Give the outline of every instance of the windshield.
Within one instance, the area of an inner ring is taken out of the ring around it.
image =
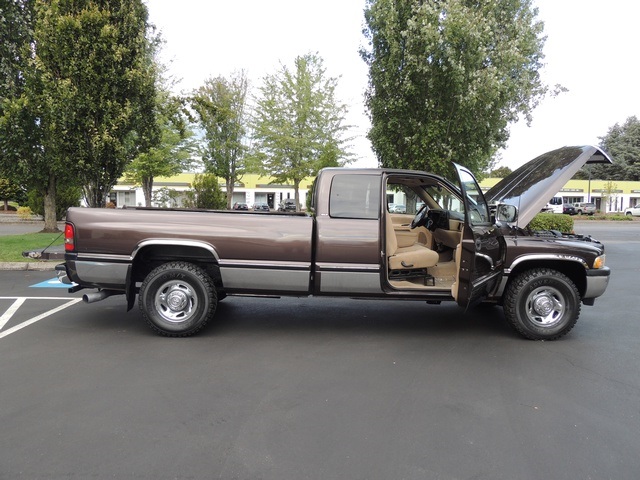
[[[423,189],[436,206],[430,207],[452,212],[456,212],[464,216],[464,205],[459,195],[454,193],[450,190],[440,185],[435,186],[427,186]]]

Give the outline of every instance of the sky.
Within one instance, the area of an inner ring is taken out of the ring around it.
[[[316,53],[323,58],[328,75],[339,78],[337,94],[339,100],[350,107],[346,123],[353,126],[348,135],[354,137],[351,149],[357,159],[351,166],[375,167],[378,163],[366,137],[370,124],[362,98],[368,82],[367,68],[357,52],[366,43],[363,34],[365,0],[180,0],[146,0],[151,21],[160,31],[165,41],[161,59],[169,66],[169,74],[179,81],[177,90],[189,91],[202,85],[207,78],[230,75],[242,69],[246,72],[253,87],[257,89],[265,75],[273,74],[283,65],[291,66],[295,57],[309,53]],[[506,148],[500,151],[500,165],[514,168],[547,151],[567,145],[597,144],[613,125],[623,123],[630,116],[640,116],[640,69],[637,53],[640,42],[637,25],[640,14],[640,3],[627,0],[534,0],[533,5],[539,9],[538,19],[545,23],[545,67],[541,70],[542,80],[550,86],[560,84],[569,90],[554,98],[546,98],[533,112],[533,120],[528,127],[524,120],[510,126],[511,135]]]

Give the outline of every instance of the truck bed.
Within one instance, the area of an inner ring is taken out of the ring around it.
[[[77,283],[88,285],[94,284],[124,290],[132,267],[135,278],[154,266],[142,267],[151,251],[154,257],[184,259],[194,256],[217,267],[228,292],[269,292],[274,290],[300,292],[308,292],[312,260],[313,219],[307,215],[164,209],[106,209],[72,208],[67,215],[67,222],[75,228],[75,249],[67,252]]]

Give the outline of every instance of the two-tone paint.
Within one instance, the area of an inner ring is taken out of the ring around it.
[[[451,288],[404,290],[390,287],[387,277],[384,213],[387,207],[384,200],[373,206],[375,214],[366,218],[337,218],[331,215],[330,201],[333,180],[342,175],[364,175],[379,178],[379,199],[386,198],[385,179],[393,175],[436,180],[459,194],[469,213],[473,210],[465,185],[476,181],[469,171],[457,165],[458,173],[466,176],[458,186],[428,172],[376,169],[324,169],[318,177],[314,189],[314,215],[165,209],[99,209],[71,208],[67,215],[66,275],[81,288],[94,288],[126,293],[131,308],[139,285],[154,268],[171,261],[187,261],[201,266],[213,280],[220,294],[285,295],[344,295],[354,297],[405,298],[435,301],[454,300]],[[484,298],[498,303],[510,278],[526,266],[549,266],[574,278],[583,301],[589,304],[606,289],[609,271],[595,264],[605,252],[600,244],[526,236],[518,226],[507,226],[516,234],[503,234],[490,219],[474,225],[466,213],[460,250],[458,303],[464,306]],[[611,160],[598,147],[567,147],[542,156],[519,169],[489,192],[486,197],[493,203],[504,202],[518,208],[521,222],[528,222],[548,196],[546,191],[552,189],[586,163]]]

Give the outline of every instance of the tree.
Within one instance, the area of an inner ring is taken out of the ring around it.
[[[160,134],[157,145],[149,145],[147,150],[139,153],[125,169],[125,178],[141,186],[144,194],[146,207],[150,207],[152,202],[154,178],[161,176],[169,176],[177,174],[189,168],[192,163],[192,155],[194,147],[192,140],[193,134],[182,111],[181,99],[170,94],[166,88],[158,88],[154,118],[158,123]]]
[[[259,172],[271,176],[279,183],[293,182],[296,205],[300,206],[299,185],[304,178],[315,175],[323,167],[343,165],[349,161],[351,156],[346,147],[348,140],[342,136],[348,127],[344,124],[347,106],[337,101],[335,93],[338,79],[326,75],[322,59],[316,55],[309,54],[295,58],[293,71],[284,66],[275,74],[266,76],[261,87],[253,123],[254,157]]]
[[[0,36],[2,40],[0,44],[0,115],[2,115],[2,105],[6,99],[19,95],[24,82],[22,73],[26,59],[24,54],[28,52],[24,47],[31,43],[33,35],[33,19],[34,15],[33,6],[34,0],[3,0],[0,4]]]
[[[194,181],[191,185],[192,190],[187,193],[187,200],[185,203],[187,207],[203,209],[223,209],[226,203],[225,196],[219,186],[217,176],[208,173],[196,174]]]
[[[182,196],[182,192],[167,187],[163,187],[153,192],[153,201],[160,206],[164,208],[171,208],[180,207],[182,202],[181,203],[180,197]]]
[[[31,47],[34,41],[35,0],[7,0],[0,3],[0,68],[0,168],[3,178],[3,196],[6,210],[8,197],[24,194],[23,186],[32,186],[37,184],[44,193],[49,185],[48,175],[37,175],[32,172],[41,164],[42,156],[38,148],[38,131],[28,119],[31,106],[22,99],[28,87],[28,79],[27,70],[32,59]],[[57,229],[54,219],[49,216],[49,222],[45,222],[45,228]],[[20,121],[27,119],[26,124]]]
[[[80,206],[82,195],[82,187],[75,185],[70,185],[58,184],[56,190],[56,208],[55,213],[57,221],[63,220],[67,212],[68,208]],[[44,198],[39,190],[35,189],[27,193],[27,204],[34,214],[44,216]]]
[[[504,166],[493,169],[487,175],[488,177],[499,178],[504,178],[511,174],[512,172],[511,168],[507,166]]]
[[[473,2],[466,0],[425,1],[421,0],[368,0],[365,16],[366,26],[364,32],[369,45],[360,52],[369,69],[369,82],[366,99],[372,126],[368,135],[380,164],[387,167],[422,169],[447,174],[452,159],[478,173],[486,169],[493,154],[506,143],[509,136],[508,125],[522,116],[530,121],[532,111],[548,91],[538,74],[543,58],[543,23],[536,20],[537,12],[530,0],[497,0],[490,2]]]
[[[247,100],[248,88],[248,81],[245,73],[242,71],[235,74],[229,79],[218,77],[206,80],[204,85],[192,93],[191,105],[197,116],[200,125],[204,133],[203,144],[200,150],[206,171],[225,179],[227,209],[231,209],[233,194],[235,185],[245,172],[245,156],[248,149],[246,143],[248,116]]]
[[[609,153],[613,161],[613,165],[605,164],[586,165],[576,174],[574,178],[585,179],[589,178],[598,179],[607,179],[625,181],[635,181],[640,180],[640,122],[636,116],[631,116],[621,125],[617,123],[609,129],[606,135],[599,138],[601,147]]]
[[[51,138],[48,120],[41,112],[49,106],[42,97],[42,80],[38,74],[35,51],[38,45],[38,15],[40,3],[36,1],[16,0],[5,2],[2,18],[3,31],[8,33],[5,44],[3,34],[2,76],[0,105],[0,167],[12,182],[23,185],[27,189],[37,188],[45,200],[44,231],[58,231],[55,215],[55,197],[58,178],[65,175],[52,160],[47,158],[48,150],[44,143]]]
[[[9,208],[8,204],[9,200],[15,200],[20,193],[20,189],[18,185],[5,178],[0,178],[0,201],[2,201],[4,205],[3,210],[6,212]]]
[[[139,154],[147,152],[150,146],[158,143],[159,130],[154,116],[155,98],[155,71],[152,61],[156,39],[147,38],[150,31],[147,8],[141,0],[121,0],[114,2],[99,0],[86,0],[79,2],[68,0],[54,0],[48,17],[51,27],[45,30],[43,41],[50,51],[42,52],[52,61],[46,66],[52,71],[62,65],[60,76],[64,88],[56,100],[67,100],[65,107],[69,112],[67,121],[63,122],[60,128],[66,131],[72,151],[67,154],[68,161],[79,165],[87,202],[90,206],[103,207],[108,193],[122,175],[126,164]]]
[[[617,200],[618,196],[617,194],[618,190],[618,186],[610,180],[605,183],[604,188],[601,195],[602,199],[602,207],[604,211],[615,211],[613,203],[617,206]]]
[[[0,127],[10,154],[8,161],[15,175],[28,187],[37,187],[44,195],[45,229],[57,229],[55,218],[56,189],[59,182],[71,177],[84,188],[85,197],[90,206],[104,206],[106,195],[122,174],[124,167],[135,155],[148,150],[157,134],[153,117],[154,85],[148,60],[151,43],[146,36],[148,30],[146,6],[139,0],[123,0],[112,2],[101,0],[35,0],[35,17],[32,40],[21,47],[25,60],[20,75],[24,82],[21,93],[5,102]]]

